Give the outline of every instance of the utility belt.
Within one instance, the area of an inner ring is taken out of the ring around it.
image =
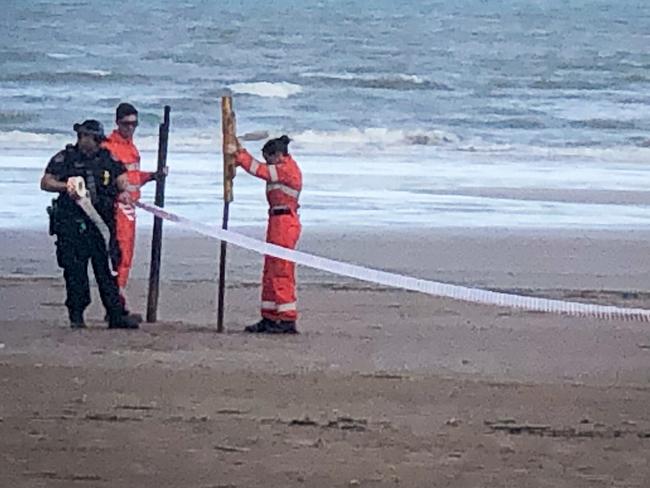
[[[46,208],[47,213],[49,217],[49,226],[48,233],[52,236],[59,236],[64,235],[68,236],[85,234],[88,230],[96,226],[88,216],[84,212],[71,202],[61,202],[60,197],[52,200],[51,205]],[[110,226],[108,232],[113,232]]]
[[[293,213],[291,209],[287,206],[278,206],[274,207],[269,208],[269,215],[271,216],[284,215],[288,215]]]
[[[61,202],[57,199],[53,199],[51,205],[47,207],[47,212],[49,216],[49,235],[53,236],[70,235],[76,235],[85,233],[91,224],[88,223],[86,218],[80,216],[76,216],[70,213],[70,209],[63,208]]]

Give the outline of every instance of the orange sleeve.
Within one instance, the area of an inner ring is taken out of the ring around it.
[[[271,173],[267,164],[255,160],[245,149],[242,149],[235,154],[235,159],[238,165],[240,166],[250,174],[266,181],[274,181]],[[277,180],[277,172],[276,176],[275,180]]]
[[[154,180],[153,175],[156,173],[144,171],[139,171],[138,174],[139,181],[139,185],[141,186],[148,182]]]

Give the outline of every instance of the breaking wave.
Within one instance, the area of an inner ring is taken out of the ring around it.
[[[28,132],[16,130],[0,131],[0,147],[5,148],[21,148],[25,147],[32,148],[46,148],[57,147],[65,144],[70,137],[63,134],[46,133]]]
[[[325,148],[330,148],[343,145],[350,146],[401,146],[408,145],[437,146],[447,144],[457,144],[461,139],[453,133],[437,130],[398,130],[383,128],[373,128],[359,129],[353,128],[342,131],[320,131],[308,130],[291,136],[298,143],[309,146],[321,146]]]
[[[52,59],[62,60],[74,58],[76,56],[73,54],[69,54],[53,52],[54,53],[46,53],[46,56]]]
[[[236,83],[229,86],[229,87],[234,93],[258,96],[260,97],[283,98],[287,98],[302,92],[303,88],[299,85],[294,84],[287,82],[279,82],[275,83],[267,82],[251,82],[249,83]]]
[[[308,130],[300,132],[288,132],[289,137],[294,141],[295,152],[302,155],[315,154],[389,154],[409,149],[413,151],[420,149],[441,150],[462,153],[476,153],[490,159],[500,154],[516,160],[527,161],[550,158],[554,160],[571,159],[646,163],[650,141],[643,137],[629,139],[625,145],[594,147],[587,147],[570,143],[562,146],[544,146],[490,142],[479,137],[463,138],[451,132],[434,129],[408,129],[368,128],[362,129],[352,128],[347,130],[333,131]],[[0,149],[19,150],[58,151],[76,139],[72,131],[53,131],[34,132],[15,130],[0,131]],[[170,154],[209,154],[211,159],[221,155],[221,141],[218,131],[199,132],[179,130],[170,132],[169,145]],[[142,152],[155,153],[158,147],[158,136],[151,134],[136,135],[136,144]],[[246,136],[240,133],[241,141],[254,141],[250,149],[263,140],[280,136],[276,131],[269,131],[261,129]]]

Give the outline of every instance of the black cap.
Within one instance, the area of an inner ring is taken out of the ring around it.
[[[103,126],[99,121],[92,119],[87,119],[82,124],[73,124],[73,130],[79,134],[87,134],[92,135],[101,140],[105,140],[105,136]]]

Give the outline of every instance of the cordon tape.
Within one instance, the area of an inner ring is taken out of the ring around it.
[[[75,191],[80,198],[76,201],[78,206],[83,210],[99,231],[104,241],[106,249],[110,251],[110,231],[105,223],[94,207],[91,200],[83,177],[72,177],[68,179],[68,183],[74,186]],[[114,277],[118,275],[113,268],[113,263],[109,258],[109,268]]]
[[[424,293],[429,295],[480,304],[493,305],[530,311],[594,317],[605,319],[617,319],[650,322],[650,310],[637,308],[625,308],[516,295],[436,282],[378,270],[329,259],[267,243],[216,226],[199,223],[147,203],[137,202],[137,206],[153,215],[204,235],[218,239],[242,248],[285,260],[316,269],[381,285]]]

